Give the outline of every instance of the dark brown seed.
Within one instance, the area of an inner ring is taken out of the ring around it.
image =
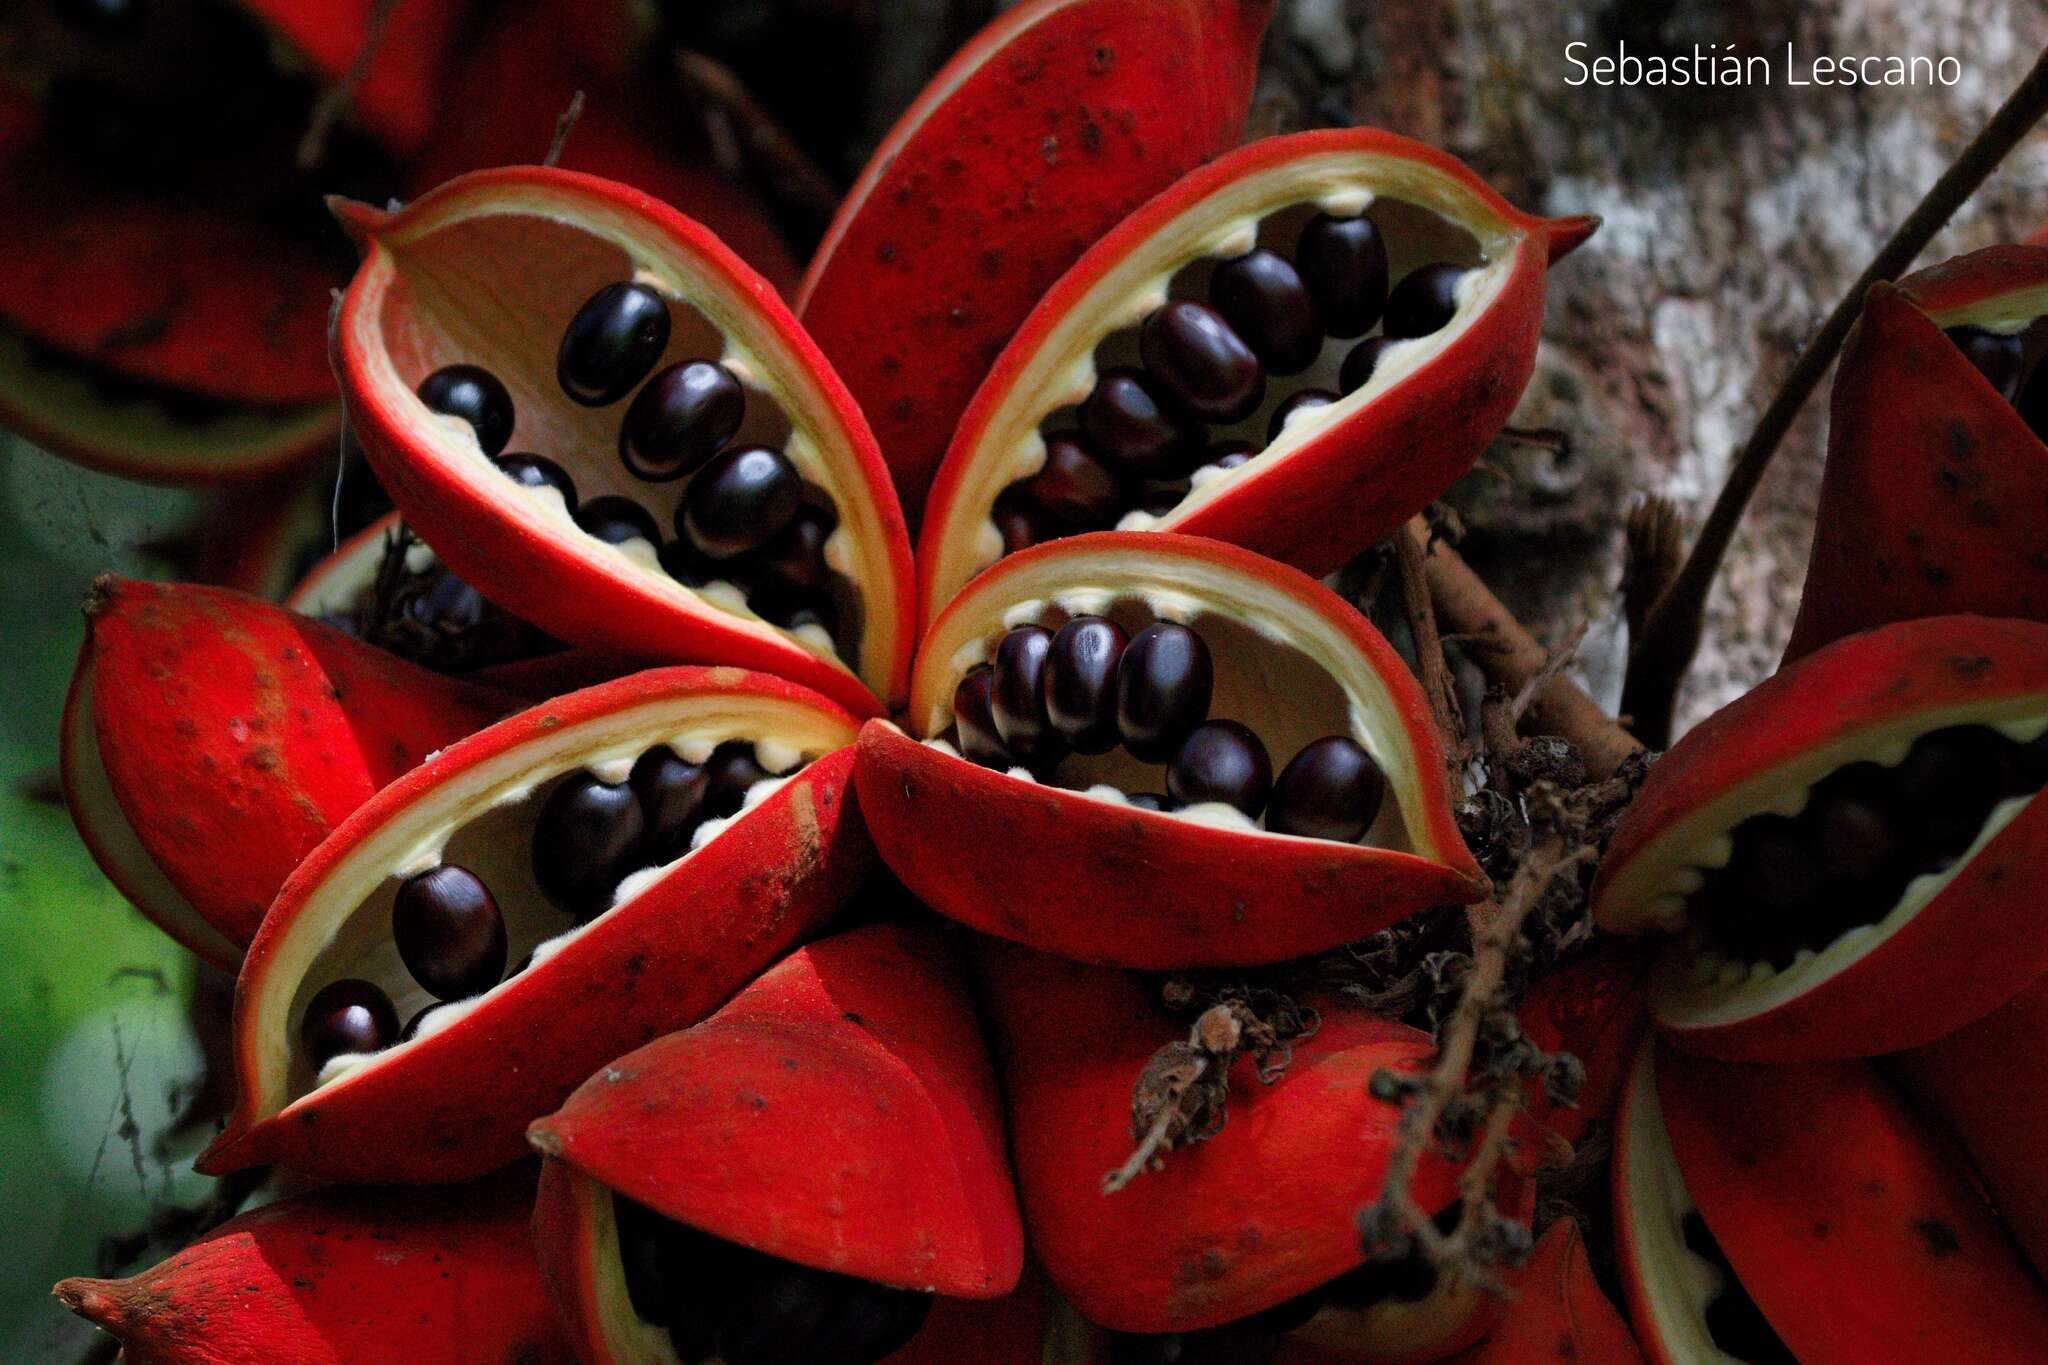
[[[607,495],[592,499],[579,507],[574,518],[578,526],[593,537],[608,544],[621,545],[637,538],[657,548],[661,541],[659,528],[652,514],[632,499],[619,495]]]
[[[1046,538],[1038,514],[1030,507],[1022,502],[1020,487],[1014,486],[1000,495],[991,514],[1001,536],[1005,555],[1017,553]]]
[[[1454,317],[1457,309],[1457,286],[1466,273],[1465,268],[1445,261],[1418,268],[1403,278],[1388,296],[1383,322],[1383,332],[1387,337],[1399,339],[1422,337],[1437,332]]]
[[[2018,390],[2024,362],[2024,346],[2018,334],[1999,334],[1974,326],[1960,326],[1947,329],[1945,335],[2008,403],[2013,402]]]
[[[1289,421],[1296,413],[1327,406],[1338,401],[1338,395],[1327,390],[1318,388],[1308,388],[1293,394],[1276,408],[1269,419],[1268,432],[1269,441],[1278,439]]]
[[[324,987],[309,1000],[301,1027],[301,1039],[312,1068],[316,1071],[332,1058],[347,1053],[374,1053],[392,1044],[400,1031],[395,1008],[389,997],[372,982],[346,977]]]
[[[707,786],[703,810],[708,818],[725,818],[736,814],[744,803],[747,791],[754,785],[773,776],[758,763],[751,741],[729,740],[718,745],[706,761]]]
[[[1320,213],[1305,224],[1297,242],[1295,263],[1315,302],[1322,330],[1330,336],[1345,338],[1360,336],[1378,321],[1387,299],[1388,273],[1386,249],[1375,224],[1363,215],[1339,219]]]
[[[786,594],[812,593],[823,587],[829,572],[825,557],[825,544],[836,524],[831,512],[806,503],[787,528],[754,556],[751,577],[762,586]]]
[[[550,793],[538,815],[532,841],[535,878],[549,901],[565,913],[582,918],[607,910],[620,880],[636,866],[646,822],[633,788],[625,783],[607,783],[588,773],[573,773]]]
[[[1113,525],[1122,510],[1122,492],[1115,476],[1070,433],[1048,437],[1046,463],[1032,478],[1020,485],[1023,495],[1048,516],[1075,529],[1099,529]]]
[[[1005,771],[1016,762],[1004,747],[996,726],[992,710],[993,670],[990,665],[979,665],[967,673],[956,686],[953,702],[953,711],[958,747],[965,758],[979,765]]]
[[[1009,631],[998,644],[993,665],[991,707],[994,724],[1006,750],[1023,763],[1034,768],[1050,766],[1064,756],[1064,746],[1047,716],[1045,690],[1053,633],[1040,626],[1024,626]]]
[[[658,552],[658,560],[662,568],[673,578],[687,586],[699,588],[717,579],[730,576],[730,569],[701,554],[686,539],[679,538],[662,543]]]
[[[669,481],[689,475],[713,457],[739,429],[746,410],[744,389],[726,367],[710,361],[696,360],[665,367],[644,386],[628,409],[619,433],[619,453],[627,469],[643,481]]]
[[[557,358],[557,381],[567,395],[582,406],[604,406],[623,398],[646,376],[666,348],[670,334],[670,316],[665,301],[650,288],[634,282],[617,282],[599,289],[576,313],[564,331]]]
[[[444,864],[409,877],[400,887],[393,902],[392,931],[399,956],[416,981],[441,1001],[461,999],[485,992],[501,980],[508,952],[504,917],[488,888],[471,871],[453,864]]]
[[[1885,774],[1876,764],[1857,763],[1839,771],[1818,785],[1803,817],[1811,829],[1820,864],[1830,876],[1849,881],[1864,882],[1886,876],[1899,866],[1902,842],[1884,794]]]
[[[725,451],[705,467],[691,485],[680,511],[678,530],[703,553],[717,559],[731,558],[759,548],[779,536],[793,521],[803,505],[801,480],[793,464],[780,452],[765,446],[744,446]]]
[[[1270,374],[1291,375],[1305,371],[1318,357],[1325,338],[1308,288],[1293,264],[1271,249],[1259,248],[1215,269],[1209,288],[1211,303],[1245,342]]]
[[[1745,821],[1733,834],[1733,853],[1727,869],[1729,886],[1735,896],[1773,915],[1792,916],[1814,910],[1824,886],[1824,874],[1810,842],[1792,820],[1770,814]]]
[[[1266,815],[1266,828],[1274,832],[1354,844],[1372,827],[1385,795],[1385,777],[1380,767],[1364,748],[1348,737],[1332,735],[1311,742],[1295,755],[1276,780]]]
[[[708,789],[708,774],[703,766],[686,761],[665,745],[645,751],[635,763],[627,780],[641,807],[645,830],[639,859],[649,865],[666,864],[689,851],[691,838],[700,821]]]
[[[1198,455],[1205,437],[1200,427],[1167,408],[1149,376],[1137,369],[1121,367],[1104,371],[1079,411],[1079,424],[1090,448],[1108,462],[1133,474],[1156,477],[1185,473],[1191,460]]]
[[[486,456],[496,456],[506,448],[514,428],[514,407],[508,391],[495,375],[475,365],[457,364],[434,371],[419,383],[417,394],[424,404],[433,411],[462,418],[471,425],[482,450]]]
[[[1204,304],[1183,300],[1168,303],[1145,320],[1140,332],[1140,353],[1147,371],[1182,409],[1206,421],[1230,424],[1251,415],[1263,399],[1266,384],[1256,356],[1217,311]]]
[[[493,458],[496,467],[516,483],[529,488],[551,488],[560,494],[567,511],[573,516],[578,509],[579,503],[577,491],[569,474],[556,462],[533,453],[514,453]]]
[[[1255,820],[1266,805],[1273,784],[1270,761],[1263,745],[1246,726],[1231,720],[1209,720],[1196,727],[1179,746],[1167,770],[1167,792],[1178,807],[1221,801]]]
[[[1107,618],[1084,616],[1069,620],[1054,636],[1044,678],[1044,705],[1047,718],[1060,737],[1077,752],[1090,755],[1108,752],[1120,743],[1116,717],[1116,679],[1127,637],[1123,630]]]
[[[1394,343],[1392,337],[1376,336],[1362,341],[1347,354],[1340,368],[1339,377],[1340,392],[1347,396],[1366,386],[1376,371],[1385,350]]]
[[[1117,724],[1125,747],[1140,760],[1161,763],[1173,755],[1186,735],[1206,718],[1213,688],[1213,666],[1205,641],[1187,626],[1159,621],[1140,630],[1127,645],[1119,665],[1117,692]]]

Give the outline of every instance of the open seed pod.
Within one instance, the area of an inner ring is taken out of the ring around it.
[[[1057,283],[1015,333],[964,413],[933,488],[919,546],[920,600],[928,622],[977,571],[1025,545],[1090,528],[1178,530],[1228,541],[1323,575],[1394,530],[1468,469],[1507,418],[1533,369],[1548,266],[1590,235],[1596,219],[1538,219],[1512,208],[1457,160],[1379,130],[1349,128],[1263,139],[1216,160],[1163,191],[1090,249]]]
[[[2038,519],[2031,511],[2048,501],[2048,365],[2048,246],[1994,246],[1871,289],[1834,380],[1827,460],[1805,586],[1786,658],[1789,662],[1853,631],[1912,617],[1969,613],[2048,620],[2048,558],[2041,555]]]
[[[903,694],[913,620],[907,538],[874,442],[845,388],[766,283],[698,225],[637,190],[570,172],[523,166],[462,176],[393,214],[350,203],[338,207],[365,258],[339,309],[332,344],[352,424],[379,477],[409,521],[459,577],[566,642],[774,670],[866,715]],[[566,476],[527,483],[497,460],[508,449],[539,454]]]
[[[1636,1339],[1653,1365],[1796,1361],[1803,1365],[1945,1365],[1960,1361],[2025,1362],[2048,1357],[2048,1298],[1960,1166],[1868,1064],[1854,1061],[1756,1068],[1696,1058],[1647,1043],[1633,1074],[1617,1137],[1614,1177],[1618,1256]]]
[[[1945,1039],[1889,1059],[1886,1073],[1902,1084],[1927,1113],[1937,1115],[1969,1155],[2003,1222],[2012,1230],[2038,1272],[2048,1268],[2048,1178],[2044,1178],[2038,1136],[2048,1124],[2048,1084],[2044,1084],[2041,1059],[2048,1054],[2048,978],[2032,984],[2011,1001]]]
[[[994,20],[935,75],[875,151],[819,246],[798,294],[798,310],[873,422],[908,515],[917,521],[954,425],[991,362],[1059,274],[1127,213],[1177,177],[1240,140],[1271,0],[1026,0]]]
[[[109,879],[149,918],[199,956],[233,972],[277,891],[296,864],[370,795],[438,750],[504,716],[515,703],[499,692],[432,675],[298,614],[226,590],[101,577],[85,603],[88,626],[63,712],[60,764],[66,799],[82,838]]]
[[[768,963],[816,929],[872,869],[872,853],[849,791],[854,720],[821,696],[777,679],[730,669],[675,668],[645,672],[541,704],[450,747],[370,800],[299,864],[266,917],[237,982],[234,1037],[239,1096],[225,1131],[198,1162],[209,1173],[267,1163],[342,1181],[439,1182],[491,1170],[524,1153],[523,1132],[601,1064],[643,1041],[702,1019]]]
[[[366,1361],[403,1360],[413,1365],[477,1365],[481,1362],[566,1365],[575,1359],[547,1304],[528,1228],[534,1185],[531,1171],[519,1171],[469,1185],[431,1190],[378,1188],[331,1189],[283,1200],[234,1218],[149,1270],[122,1280],[67,1279],[54,1290],[63,1304],[117,1338],[133,1365],[360,1365]]]
[[[1369,1094],[1370,1077],[1382,1066],[1400,1072],[1426,1065],[1433,1046],[1425,1034],[1331,999],[1304,1000],[1319,1016],[1317,1028],[1295,1040],[1267,1083],[1249,1053],[1233,1065],[1221,1124],[1205,1140],[1186,1142],[1114,1194],[1104,1194],[1103,1176],[1123,1166],[1150,1122],[1134,1113],[1133,1087],[1163,1048],[1186,1039],[1190,1021],[1157,1010],[1139,979],[1120,971],[1089,967],[994,940],[982,940],[980,964],[1008,1106],[1011,1146],[1030,1246],[1052,1282],[1085,1318],[1115,1332],[1146,1335],[1224,1332],[1243,1337],[1245,1353],[1294,1342],[1343,1360],[1434,1359],[1476,1338],[1493,1302],[1471,1285],[1443,1281],[1421,1261],[1365,1264],[1355,1214],[1378,1196],[1400,1111]],[[1412,1193],[1424,1208],[1455,1208],[1455,1170],[1431,1151],[1421,1161]]]
[[[2008,1000],[2048,967],[2048,903],[2030,892],[2048,835],[2048,805],[2035,800],[2048,769],[2048,625],[1970,616],[1902,622],[1845,638],[1787,668],[1697,727],[1658,761],[1610,843],[1592,893],[1598,925],[1617,933],[1679,932],[1652,988],[1655,1019],[1681,1048],[1726,1059],[1792,1061],[1872,1055],[1933,1041]]]
[[[528,1138],[546,1157],[535,1235],[557,1304],[587,1363],[723,1360],[726,1365],[799,1365],[818,1360],[870,1365],[915,1336],[935,1294],[989,1300],[1012,1292],[1022,1271],[1023,1242],[1005,1150],[1000,1101],[962,970],[941,928],[876,925],[814,943],[778,964],[703,1023],[647,1045],[601,1068],[556,1113],[533,1124]]]
[[[1377,632],[1347,603],[1301,574],[1226,545],[1179,536],[1100,533],[1019,554],[979,579],[936,621],[921,647],[905,732],[879,721],[864,729],[860,749],[864,809],[886,860],[908,887],[935,910],[982,930],[1081,960],[1155,968],[1276,961],[1356,939],[1431,904],[1478,899],[1486,887],[1451,818],[1442,752],[1415,681]]]
[[[1453,1358],[1455,1365],[1607,1365],[1642,1365],[1643,1356],[1625,1322],[1594,1275],[1586,1255],[1584,1236],[1574,1218],[1561,1216],[1537,1241],[1528,1263],[1506,1276],[1518,1296],[1484,1342]]]

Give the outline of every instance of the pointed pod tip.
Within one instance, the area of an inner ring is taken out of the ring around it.
[[[549,1120],[544,1118],[530,1124],[526,1134],[529,1145],[544,1156],[558,1159],[563,1155],[564,1147],[562,1139],[549,1125]]]
[[[122,1316],[118,1298],[112,1291],[119,1282],[85,1277],[73,1277],[58,1281],[51,1292],[69,1311],[103,1326],[116,1321]]]
[[[391,216],[388,210],[338,194],[329,194],[324,199],[328,210],[352,241],[360,248],[379,231],[385,221]]]
[[[1603,224],[1600,215],[1584,214],[1551,219],[1545,222],[1549,249],[1549,262],[1555,263],[1584,243]]]
[[[92,579],[82,604],[82,610],[88,621],[94,620],[112,609],[127,580],[120,575],[109,571],[99,573]]]

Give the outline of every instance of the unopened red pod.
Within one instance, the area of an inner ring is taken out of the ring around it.
[[[235,999],[237,1109],[199,1165],[211,1173],[270,1163],[333,1180],[439,1182],[492,1170],[523,1154],[525,1124],[547,1112],[602,1063],[640,1043],[703,1018],[766,965],[817,929],[872,868],[872,854],[850,792],[854,719],[822,697],[783,681],[734,669],[672,668],[641,673],[538,705],[448,748],[371,799],[307,856],[280,892],[245,960]]]
[[[1537,1086],[1525,1095],[1526,1112],[1545,1131],[1575,1145],[1590,1124],[1611,1121],[1649,1019],[1647,984],[1652,956],[1637,944],[1602,941],[1578,961],[1532,982],[1517,1015],[1524,1033],[1537,1048],[1549,1053],[1569,1052],[1583,1067],[1583,1078],[1572,1104],[1557,1104]]]
[[[1267,1084],[1248,1054],[1234,1062],[1223,1126],[1206,1140],[1188,1143],[1111,1195],[1102,1180],[1134,1151],[1133,1086],[1157,1050],[1186,1036],[1189,1021],[1158,1012],[1137,978],[986,939],[979,962],[997,1040],[1020,1196],[1032,1255],[1082,1316],[1116,1333],[1238,1333],[1269,1350],[1276,1340],[1349,1361],[1434,1359],[1476,1339],[1491,1314],[1492,1301],[1468,1283],[1440,1278],[1426,1264],[1364,1263],[1356,1214],[1377,1198],[1399,1120],[1399,1108],[1372,1098],[1367,1088],[1375,1070],[1426,1067],[1432,1043],[1419,1031],[1327,998],[1312,999],[1320,1026],[1294,1042],[1284,1068]],[[1456,1169],[1431,1152],[1421,1160],[1412,1194],[1424,1209],[1454,1208]]]
[[[434,752],[504,716],[516,704],[502,693],[434,675],[298,614],[226,590],[101,577],[85,603],[88,626],[64,709],[60,763],[66,799],[82,837],[105,874],[137,907],[187,948],[233,972],[278,890],[297,863],[367,798]]]
[[[998,352],[1059,274],[1134,207],[1195,166],[1236,144],[1242,134],[1271,0],[1027,0],[993,21],[936,74],[877,149],[819,245],[798,294],[798,311],[843,374],[875,428],[909,517],[918,520],[955,423]]]
[[[936,1295],[993,1300],[1017,1288],[1024,1246],[1005,1148],[1001,1104],[962,968],[945,931],[932,926],[875,925],[815,943],[779,963],[704,1022],[607,1063],[527,1136],[546,1161],[535,1238],[555,1299],[587,1365],[697,1358],[684,1348],[699,1338],[719,1355],[749,1359],[878,1361],[917,1334]],[[776,1354],[734,1349],[764,1333],[778,1333]]]
[[[2048,1267],[2048,1174],[2043,1171],[2040,1135],[2048,1125],[2048,1075],[2044,1075],[2043,1058],[2048,1056],[2048,980],[2035,982],[2007,1004],[1942,1040],[1890,1059],[1890,1072],[1928,1111],[1943,1121],[1969,1154],[2001,1218],[2020,1242],[2037,1270]]]
[[[2048,502],[2048,373],[2038,364],[2048,345],[2048,247],[2001,244],[1872,288],[1840,362],[1833,388],[1827,459],[1805,585],[1786,658],[1790,662],[1852,631],[1911,617],[1966,613],[2048,620],[2048,557],[2041,554],[2038,508]]]
[[[1591,234],[1594,218],[1540,219],[1514,209],[1451,156],[1372,128],[1302,133],[1256,141],[1186,176],[1122,222],[1064,274],[1016,331],[962,417],[933,488],[919,546],[920,602],[928,622],[976,572],[1023,545],[1099,527],[1172,530],[1222,539],[1322,575],[1390,533],[1469,468],[1509,415],[1533,369],[1549,265]]]
[[[1220,543],[1179,536],[1104,533],[1048,545],[1009,559],[956,598],[922,643],[905,731],[879,721],[864,729],[860,749],[864,807],[882,854],[905,884],[932,908],[981,930],[1078,959],[1151,969],[1276,961],[1351,941],[1430,905],[1478,899],[1486,885],[1452,821],[1441,747],[1413,677],[1371,625],[1340,597],[1295,571]]]
[[[1780,672],[1691,731],[1656,764],[1610,844],[1592,893],[1598,925],[1619,933],[1677,932],[1653,988],[1653,1014],[1672,1041],[1689,1051],[1736,1060],[1789,1061],[1868,1056],[1930,1042],[2001,1005],[2048,967],[2048,902],[2033,892],[2048,833],[2048,806],[2036,799],[2048,770],[2048,625],[1977,617],[1944,617],[1898,623],[1842,639]]]
[[[1551,1226],[1537,1242],[1529,1261],[1506,1277],[1516,1296],[1485,1341],[1453,1359],[1456,1365],[1640,1365],[1644,1358],[1625,1322],[1594,1275],[1585,1252],[1584,1236],[1575,1220],[1567,1216]]]
[[[565,642],[777,671],[867,715],[903,694],[913,631],[908,543],[884,466],[853,399],[768,284],[699,225],[642,192],[592,177],[535,166],[464,175],[392,214],[350,203],[338,209],[365,256],[338,312],[332,347],[352,425],[381,480],[411,524],[459,577]]]
[[[1637,1341],[1652,1365],[1706,1365],[1726,1361],[1796,1360],[1803,1365],[1945,1365],[1960,1361],[2019,1365],[2048,1357],[2048,1297],[1945,1145],[1867,1063],[1855,1061],[1759,1067],[1713,1061],[1646,1044],[1633,1075],[1617,1136],[1614,1183],[1620,1268]]]
[[[117,1338],[130,1365],[357,1365],[376,1360],[402,1360],[418,1365],[566,1365],[575,1359],[548,1306],[528,1227],[534,1184],[530,1170],[445,1189],[335,1188],[279,1201],[233,1219],[151,1269],[122,1280],[67,1279],[54,1289],[61,1302]]]

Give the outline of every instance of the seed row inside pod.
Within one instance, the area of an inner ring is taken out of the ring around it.
[[[718,834],[736,815],[764,799],[812,758],[776,741],[689,737],[548,778],[453,830],[430,864],[385,882],[352,917],[329,954],[334,969],[309,973],[299,1032],[307,1073],[316,1085],[332,1081],[377,1052],[451,1025],[503,980],[511,952],[521,952],[512,977],[554,952],[571,936]],[[388,909],[388,936],[376,933],[378,909]],[[334,976],[346,958],[349,975]],[[411,1012],[401,1029],[400,1008]]]

